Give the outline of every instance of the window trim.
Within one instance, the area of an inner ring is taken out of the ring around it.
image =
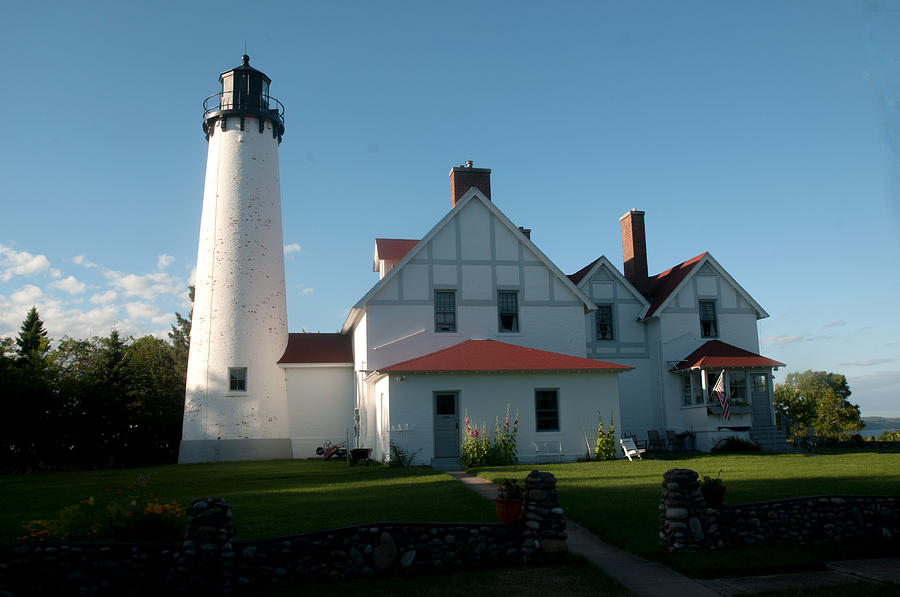
[[[448,334],[457,333],[458,329],[457,314],[456,291],[455,289],[434,289],[434,313],[435,333]],[[452,294],[452,311],[439,311],[438,296],[440,294]],[[452,329],[446,330],[442,330],[438,321],[439,314],[448,314],[452,313],[453,318]]]
[[[535,425],[535,433],[560,432],[561,429],[560,388],[535,388],[534,393]],[[555,399],[555,410],[556,423],[556,427],[543,429],[539,428],[541,418],[538,413],[550,411],[552,409],[539,409],[538,406],[539,393],[544,392],[553,392]]]
[[[604,342],[615,342],[615,312],[613,304],[598,304],[598,309],[595,315],[595,339]],[[608,337],[604,338],[601,337],[600,326],[605,325],[609,327]],[[609,317],[609,321],[601,321],[601,312],[608,308]]]
[[[700,336],[703,338],[719,338],[718,321],[718,314],[716,304],[716,300],[706,299],[702,299],[698,301],[698,316],[700,323]],[[704,305],[709,305],[712,310],[712,319],[704,319],[703,309]],[[712,326],[708,333],[705,333],[706,331],[704,327],[704,322],[711,322]]]
[[[497,293],[498,332],[498,333],[511,334],[519,333],[521,329],[520,320],[520,313],[518,297],[519,293],[518,290],[498,290]],[[501,310],[501,296],[510,296],[514,298],[515,302],[515,312]],[[503,327],[503,315],[509,316],[511,314],[515,315],[509,330]]]

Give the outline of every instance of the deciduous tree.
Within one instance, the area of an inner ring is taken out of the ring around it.
[[[794,429],[801,430],[811,427],[817,435],[834,436],[857,431],[864,426],[860,418],[859,406],[848,402],[851,391],[844,375],[830,372],[806,370],[808,371],[788,373],[783,384],[777,384],[775,390],[775,409],[789,416]]]

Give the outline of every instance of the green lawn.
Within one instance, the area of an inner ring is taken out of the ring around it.
[[[380,520],[441,521],[496,521],[493,505],[443,473],[422,467],[405,470],[380,466],[349,466],[344,462],[325,462],[321,460],[278,461],[179,465],[113,470],[0,476],[0,543],[10,542],[22,534],[21,524],[30,520],[54,518],[61,508],[95,496],[100,499],[108,488],[114,491],[134,482],[139,474],[149,478],[147,489],[164,501],[175,501],[186,507],[193,497],[222,496],[232,504],[238,540],[293,534],[312,530]]]
[[[727,488],[726,503],[738,503],[797,496],[833,493],[871,495],[900,495],[900,454],[844,453],[837,455],[768,454],[687,456],[668,460],[616,461],[539,465],[540,470],[552,472],[557,478],[561,504],[568,515],[611,543],[648,558],[659,559],[657,510],[660,503],[662,474],[670,468],[688,468],[715,476],[719,470]],[[776,572],[786,570],[813,569],[819,566],[825,557],[854,557],[838,548],[823,551],[809,548],[771,548],[763,550],[734,550],[701,554],[684,554],[662,560],[689,574],[699,576],[723,576],[727,573],[740,574],[756,571]],[[520,465],[516,467],[481,468],[475,471],[478,475],[495,482],[510,477],[524,478],[535,465]]]
[[[426,597],[471,597],[475,595],[514,595],[518,597],[545,597],[549,595],[602,595],[606,597],[627,597],[632,594],[585,560],[574,557],[565,563],[552,566],[526,567],[511,567],[454,572],[445,572],[439,575],[423,575],[410,577],[374,578],[269,590],[263,594],[267,597],[322,596],[333,597],[337,595],[365,595],[369,597],[407,596]]]

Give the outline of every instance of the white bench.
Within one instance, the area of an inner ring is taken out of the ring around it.
[[[538,441],[534,442],[537,459],[557,459],[561,461],[566,457],[566,449],[563,445],[562,441],[556,440],[549,440],[547,441]]]

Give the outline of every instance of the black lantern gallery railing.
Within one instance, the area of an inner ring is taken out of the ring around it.
[[[208,137],[211,127],[220,119],[224,120],[229,116],[255,116],[259,118],[261,131],[265,119],[270,119],[274,122],[273,132],[280,140],[284,130],[284,106],[280,101],[264,93],[253,93],[230,91],[223,91],[211,95],[203,101],[203,127]]]

